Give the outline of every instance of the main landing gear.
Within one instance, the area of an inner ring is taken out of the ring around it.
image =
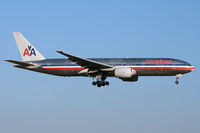
[[[106,77],[99,76],[98,78],[97,76],[97,81],[93,81],[92,84],[93,85],[99,87],[104,86],[108,86],[109,84],[109,82],[104,80],[106,80]]]
[[[177,73],[176,78],[175,84],[179,84],[178,78],[179,79],[182,75],[183,74],[178,74]]]

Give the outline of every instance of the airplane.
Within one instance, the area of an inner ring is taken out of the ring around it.
[[[92,77],[96,79],[91,84],[98,87],[104,86],[108,86],[110,82],[106,81],[107,77],[115,77],[127,82],[134,82],[138,81],[138,76],[176,76],[175,84],[179,84],[178,79],[184,74],[191,72],[195,69],[192,65],[184,61],[176,59],[170,58],[84,58],[80,57],[61,51],[56,51],[60,54],[68,58],[60,59],[47,59],[41,54],[39,52],[20,32],[13,32],[14,37],[18,46],[19,51],[23,60],[24,61],[8,60],[4,60],[11,63],[12,63],[14,67],[20,68],[33,71],[52,75],[68,77],[73,76],[77,76]]]

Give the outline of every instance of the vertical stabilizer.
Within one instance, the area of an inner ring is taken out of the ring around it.
[[[26,39],[20,32],[13,32],[14,37],[18,46],[18,48],[20,52],[21,56],[24,62],[25,61],[32,61],[41,60],[45,59],[42,54],[40,54],[38,50],[27,40]]]

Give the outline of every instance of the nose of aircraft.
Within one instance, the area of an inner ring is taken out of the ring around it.
[[[189,68],[191,72],[194,71],[195,67],[193,65],[189,64]]]
[[[191,68],[191,71],[194,71],[195,69],[195,67],[193,65]]]

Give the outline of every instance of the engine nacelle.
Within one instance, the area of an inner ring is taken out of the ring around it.
[[[114,73],[115,76],[121,79],[125,79],[128,78],[126,79],[131,78],[136,74],[136,71],[131,69],[132,68],[124,67],[118,67],[120,68],[115,68]]]

